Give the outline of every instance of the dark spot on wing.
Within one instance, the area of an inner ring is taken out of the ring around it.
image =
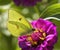
[[[23,20],[21,19],[23,18],[19,18],[19,21]]]

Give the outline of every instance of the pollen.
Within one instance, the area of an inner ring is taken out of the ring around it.
[[[35,41],[34,41],[31,43],[33,46],[38,44],[37,43],[36,41]]]
[[[33,43],[33,41],[31,37],[28,37],[27,40],[31,42],[32,45]]]
[[[32,43],[36,45],[37,45],[37,42]]]
[[[42,37],[38,37],[42,40],[46,39],[43,37]]]
[[[38,32],[38,28],[37,30],[36,28],[34,32]]]
[[[43,30],[41,29],[38,31],[43,32]]]
[[[43,36],[46,37],[46,33],[43,33]]]
[[[31,45],[37,45],[37,42],[32,40],[31,36],[30,38],[29,36],[27,40],[31,42]]]
[[[42,39],[40,40],[44,40],[46,36],[46,33],[45,32],[41,34],[44,36],[38,38]]]
[[[37,30],[39,29],[35,29],[34,33],[36,34],[40,41],[41,39],[43,42],[44,38],[45,40],[46,34],[42,29]],[[39,44],[37,42],[39,41],[32,40],[34,39],[30,36],[32,35],[28,35],[27,41],[29,41],[30,42],[32,46]],[[35,33],[37,32],[41,32],[39,34]]]
[[[30,37],[27,38],[28,41],[32,41],[32,38]]]

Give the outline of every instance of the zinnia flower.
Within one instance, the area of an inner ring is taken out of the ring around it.
[[[19,6],[33,6],[38,2],[42,0],[40,0],[13,0],[16,5]]]
[[[18,43],[20,48],[22,48],[22,50],[53,50],[54,46],[54,45],[57,41],[57,33],[55,24],[54,24],[51,22],[47,20],[39,19],[37,20],[36,20],[31,23],[33,27],[34,31],[29,35],[23,35],[18,38]]]

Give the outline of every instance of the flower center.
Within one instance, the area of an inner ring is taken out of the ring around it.
[[[41,40],[43,42],[46,36],[46,33],[41,29],[38,30],[38,29],[35,29],[34,32],[32,33],[33,34],[33,38],[32,35],[29,35],[27,39],[27,41],[29,41],[31,43],[32,46],[37,45],[41,43]],[[38,40],[34,40],[37,37]],[[34,36],[35,34],[36,36]],[[34,34],[33,33],[34,33]]]

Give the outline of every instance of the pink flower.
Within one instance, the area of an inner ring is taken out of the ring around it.
[[[21,49],[24,50],[53,50],[54,46],[54,45],[57,41],[57,33],[55,24],[54,24],[51,22],[47,20],[40,19],[36,20],[31,22],[33,23],[31,23],[33,27],[33,29],[36,29],[33,31],[34,32],[29,35],[24,35],[19,37],[18,39],[19,47],[23,48]]]

